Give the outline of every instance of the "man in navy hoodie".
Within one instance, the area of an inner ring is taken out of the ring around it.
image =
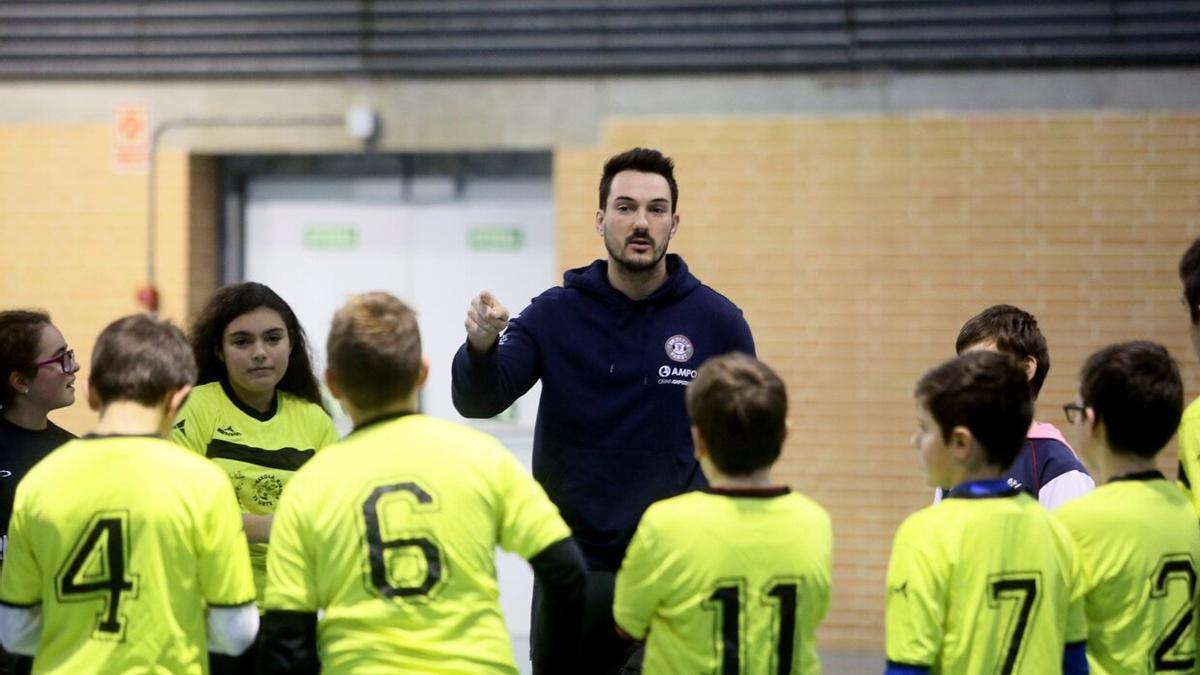
[[[452,395],[457,411],[469,418],[489,418],[503,411],[541,378],[542,388],[533,446],[533,472],[561,512],[583,552],[589,568],[588,601],[578,673],[617,673],[630,655],[630,646],[617,637],[612,617],[613,578],[644,510],[655,501],[707,486],[693,452],[683,390],[706,358],[734,351],[755,355],[752,335],[739,307],[692,276],[682,258],[666,251],[680,223],[676,208],[678,193],[671,160],[654,149],[635,148],[608,159],[601,178],[595,228],[604,241],[608,258],[565,273],[563,286],[547,290],[510,321],[508,310],[487,291],[472,299],[465,323],[468,339],[453,358]],[[531,642],[534,660],[538,660],[540,627],[536,588]]]

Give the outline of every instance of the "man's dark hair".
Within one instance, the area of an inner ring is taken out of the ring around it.
[[[770,466],[779,458],[786,433],[787,395],[784,383],[769,367],[752,357],[739,353],[731,353],[706,360],[686,390],[686,407],[691,420],[708,446],[710,456],[717,469],[728,475],[746,475]]]
[[[4,378],[0,385],[0,408],[10,405],[17,393],[8,380],[13,372],[17,372],[32,380],[37,374],[36,361],[43,327],[51,324],[50,316],[43,311],[20,310],[0,311],[0,377]]]
[[[386,292],[374,292],[354,296],[335,314],[327,342],[328,364],[344,395],[357,408],[367,410],[380,408],[409,396],[416,385],[420,373],[422,352],[420,335],[415,313],[404,303]]]
[[[1089,357],[1081,371],[1080,394],[1083,406],[1092,407],[1097,423],[1104,423],[1109,447],[1116,452],[1152,459],[1167,444],[1178,428],[1182,415],[1184,401],[1183,386],[1178,366],[1163,346],[1147,341],[1134,341],[1108,346]]]
[[[949,442],[953,428],[960,426],[969,429],[976,440],[983,448],[989,465],[1007,470],[1019,453],[1032,421],[1034,405],[1031,390],[1023,369],[1011,356],[987,351],[972,351],[960,355],[925,373],[916,385],[915,396],[920,404],[927,409],[940,428],[944,442]]]
[[[961,328],[956,341],[956,353],[961,354],[967,348],[985,342],[994,342],[997,350],[1021,360],[1031,356],[1036,360],[1035,373],[1028,379],[1035,401],[1039,395],[1050,367],[1050,360],[1046,341],[1033,315],[1015,306],[1001,304],[990,307],[968,320]]]
[[[1200,238],[1197,238],[1189,247],[1182,257],[1179,264],[1179,276],[1184,287],[1184,297],[1188,305],[1191,320],[1193,324],[1200,322]]]
[[[662,175],[668,184],[671,196],[671,213],[675,212],[678,199],[678,188],[673,174],[674,166],[673,161],[657,150],[637,147],[626,151],[612,157],[605,164],[599,186],[599,209],[605,210],[613,178],[622,171],[632,171]]]
[[[215,292],[194,320],[191,335],[194,356],[199,369],[199,383],[227,381],[227,366],[216,354],[221,350],[225,328],[238,317],[263,307],[276,311],[285,324],[291,347],[287,368],[276,388],[323,407],[323,401],[319,385],[313,370],[306,335],[292,309],[280,296],[267,286],[256,282],[243,282],[222,287]]]
[[[103,330],[98,338],[93,352],[89,386],[104,406],[119,401],[131,401],[147,406],[159,405],[171,392],[196,381],[197,370],[191,347],[182,331],[168,321],[154,319],[144,313],[118,319]]]

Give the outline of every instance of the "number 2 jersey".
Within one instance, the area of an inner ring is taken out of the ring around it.
[[[1078,545],[1084,581],[1088,634],[1088,656],[1093,675],[1132,675],[1162,672],[1196,673],[1197,626],[1196,615],[1197,567],[1200,563],[1200,523],[1187,497],[1158,471],[1117,478],[1054,513],[1067,526]]]
[[[911,514],[901,525],[896,534],[887,575],[886,620],[886,652],[889,666],[927,668],[933,674],[995,673],[1003,675],[1050,675],[1061,673],[1065,646],[1084,642],[1086,635],[1079,564],[1069,533],[1037,501],[997,480],[968,483],[953,489],[944,501]]]
[[[642,517],[616,579],[614,615],[617,626],[634,639],[646,639],[644,673],[684,673],[812,675],[821,672],[814,632],[829,606],[832,536],[829,515],[815,501],[782,487],[777,489],[737,490],[711,488],[653,503]]]
[[[359,427],[344,440],[320,452],[294,476],[275,516],[268,562],[268,581],[263,609],[310,613],[324,610],[318,626],[318,650],[323,673],[392,672],[439,673],[517,673],[499,605],[494,556],[497,545],[528,560],[571,534],[544,491],[518,461],[494,438],[464,426],[416,414],[386,417]]]
[[[62,674],[145,672],[201,674],[208,672],[206,607],[251,604],[254,593],[247,548],[237,504],[227,477],[214,465],[165,440],[153,437],[105,436],[69,441],[33,468],[18,487],[10,531],[9,547],[0,579],[0,602],[14,607],[41,607],[42,629],[33,672]]]

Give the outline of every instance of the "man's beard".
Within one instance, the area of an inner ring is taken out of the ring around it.
[[[667,253],[667,246],[666,242],[660,248],[657,242],[647,235],[636,238],[649,240],[653,254],[652,260],[631,260],[624,255],[624,250],[635,236],[627,237],[620,247],[615,248],[606,236],[605,245],[611,261],[625,272],[637,274],[647,273],[655,268]]]

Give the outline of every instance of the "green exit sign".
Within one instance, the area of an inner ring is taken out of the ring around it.
[[[315,250],[334,250],[338,251],[351,250],[357,248],[359,239],[358,231],[353,226],[334,226],[319,225],[306,227],[304,234],[304,248]]]
[[[516,251],[521,249],[523,244],[523,230],[517,227],[478,227],[468,230],[468,249],[474,251]]]

